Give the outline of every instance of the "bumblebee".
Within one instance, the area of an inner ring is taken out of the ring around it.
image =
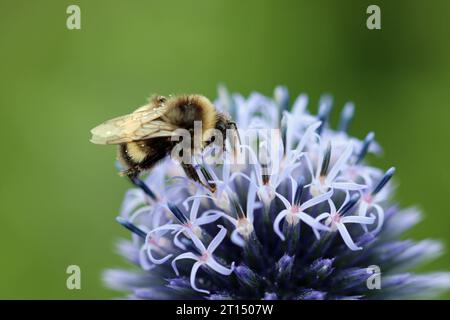
[[[236,125],[227,114],[217,111],[213,104],[205,97],[201,95],[191,94],[193,95],[181,95],[167,98],[163,96],[155,96],[149,99],[148,104],[141,107],[130,114],[118,117],[107,121],[92,129],[92,135],[91,142],[97,144],[113,144],[118,145],[118,158],[125,170],[120,174],[135,179],[142,172],[149,170],[161,160],[170,155],[173,149],[179,142],[173,139],[177,129],[186,129],[192,137],[194,133],[194,123],[200,120],[202,130],[201,135],[196,141],[192,138],[191,151],[193,155],[197,154],[207,146],[214,142],[214,138],[211,134],[212,129],[216,129],[223,137],[222,141],[224,147],[227,130],[231,129],[235,132],[238,138]],[[182,167],[189,178],[202,183],[192,163],[181,162]]]

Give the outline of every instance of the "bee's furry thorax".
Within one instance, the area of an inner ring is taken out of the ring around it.
[[[182,95],[175,99],[170,99],[166,102],[168,110],[163,119],[168,122],[174,124],[179,127],[187,129],[194,129],[194,121],[201,121],[203,133],[214,128],[216,123],[216,111],[214,106],[205,96],[195,95]]]

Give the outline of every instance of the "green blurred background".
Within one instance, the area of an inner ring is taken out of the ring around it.
[[[119,295],[103,287],[100,276],[103,269],[113,266],[128,266],[114,251],[115,240],[127,234],[114,220],[129,183],[117,176],[114,166],[115,148],[89,144],[89,130],[103,120],[132,110],[143,103],[151,93],[202,93],[214,99],[218,83],[225,83],[230,90],[249,94],[253,89],[270,95],[277,84],[286,84],[293,95],[303,91],[309,94],[315,111],[318,97],[323,91],[334,95],[337,106],[342,106],[347,99],[353,100],[357,107],[356,119],[351,126],[351,133],[361,137],[373,129],[386,154],[373,162],[385,169],[394,164],[397,168],[398,198],[403,206],[417,205],[425,211],[425,220],[410,234],[415,238],[435,237],[450,244],[450,215],[446,201],[449,194],[450,44],[449,1],[367,1],[363,0],[277,1],[246,0],[208,1],[11,1],[1,0],[0,5],[0,91],[1,116],[0,137],[2,145],[0,189],[0,298],[109,298]],[[66,267],[71,264],[80,265],[82,273],[82,290],[66,290]],[[371,31],[366,28],[366,8],[370,3],[381,6],[382,30]],[[67,30],[66,25],[66,7],[74,3],[81,7],[82,30]],[[449,254],[422,270],[450,269]]]

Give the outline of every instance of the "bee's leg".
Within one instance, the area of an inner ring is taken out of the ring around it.
[[[132,167],[119,173],[121,176],[128,177],[132,184],[139,188],[147,195],[153,200],[156,200],[157,198],[154,192],[148,187],[144,181],[139,178],[139,174],[142,170],[137,167]]]
[[[206,182],[206,184],[201,180],[195,168],[192,164],[189,164],[181,163],[181,165],[187,176],[194,181],[199,183],[212,192],[216,192],[216,186],[214,183],[210,182]],[[207,180],[210,180],[211,177],[207,173],[205,176],[206,171],[203,170],[204,175]]]
[[[120,176],[124,177],[126,176],[130,178],[137,178],[139,174],[142,171],[136,165],[125,170],[123,170],[120,172],[119,173]]]
[[[146,183],[137,176],[135,175],[128,175],[128,177],[133,184],[141,189],[144,193],[148,195],[151,199],[156,200],[157,198],[155,194],[146,184]]]
[[[147,167],[143,167],[142,164],[134,162],[128,155],[126,146],[127,145],[123,144],[119,146],[118,153],[118,159],[122,165],[128,169],[122,170],[119,174],[120,176],[127,177],[135,186],[139,188],[147,195],[155,201],[156,197],[154,193],[139,177],[140,173],[151,167],[147,162]]]
[[[184,171],[188,178],[192,179],[192,180],[201,184],[204,185],[199,176],[196,170],[192,164],[188,164],[181,162],[181,165]]]
[[[139,178],[139,174],[145,170],[138,165],[136,165],[126,170],[121,171],[119,174],[122,176],[126,176],[135,186],[139,188],[147,195],[152,199],[155,200],[157,198],[154,192],[148,187],[144,181]]]

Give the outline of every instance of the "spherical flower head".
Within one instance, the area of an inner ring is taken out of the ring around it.
[[[136,187],[127,192],[118,222],[131,231],[131,239],[121,241],[118,247],[121,254],[136,266],[135,270],[108,269],[103,277],[109,287],[127,292],[131,299],[377,299],[430,298],[450,288],[450,274],[446,272],[414,274],[410,270],[442,253],[441,243],[431,240],[418,241],[401,240],[402,234],[420,221],[420,212],[415,208],[401,209],[393,201],[392,177],[395,171],[393,167],[386,170],[371,167],[364,161],[368,153],[378,153],[381,149],[371,131],[363,140],[350,136],[347,131],[354,112],[353,103],[347,103],[342,110],[338,129],[331,129],[327,120],[332,109],[332,98],[326,95],[320,99],[318,114],[314,115],[307,110],[308,98],[304,93],[292,101],[285,87],[276,87],[273,99],[254,92],[247,99],[238,94],[230,94],[221,86],[215,106],[230,115],[237,125],[239,140],[237,147],[227,135],[226,146],[213,163],[204,160],[212,154],[215,147],[206,148],[201,156],[195,159],[194,167],[202,181],[196,182],[186,177],[177,162],[167,159],[142,179],[131,179]]]

